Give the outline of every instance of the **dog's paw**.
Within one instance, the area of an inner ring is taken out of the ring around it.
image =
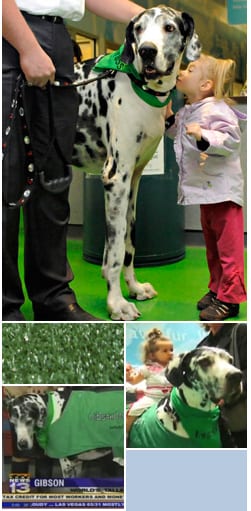
[[[108,309],[111,319],[117,321],[125,321],[136,320],[141,314],[133,303],[129,302],[127,302],[123,297],[118,300],[114,301],[112,305],[112,303],[108,301]]]
[[[130,289],[129,294],[130,292],[130,297],[135,299],[141,301],[153,298],[153,297],[157,296],[158,293],[156,291],[150,283],[140,283],[138,282]]]

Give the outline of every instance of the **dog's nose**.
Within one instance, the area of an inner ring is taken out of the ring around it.
[[[239,385],[242,379],[242,375],[241,371],[235,371],[237,372],[229,373],[228,372],[227,379],[229,384],[234,387]]]
[[[18,448],[21,450],[26,449],[28,448],[28,444],[27,440],[23,440],[25,439],[21,440],[18,443]]]
[[[139,53],[143,61],[145,62],[147,61],[152,62],[157,54],[157,49],[155,45],[151,43],[145,43],[140,47],[139,52]]]

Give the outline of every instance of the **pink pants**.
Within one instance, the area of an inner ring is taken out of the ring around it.
[[[224,302],[238,304],[247,300],[244,279],[244,232],[243,211],[242,207],[230,201],[221,203],[205,205],[200,205],[201,215],[201,223],[205,240],[208,266],[210,274],[209,289],[216,294],[218,299]]]

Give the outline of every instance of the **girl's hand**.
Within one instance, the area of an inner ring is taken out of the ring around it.
[[[172,110],[172,100],[170,100],[166,106],[165,115],[165,119],[167,119],[173,115],[175,113]]]
[[[196,123],[192,123],[187,125],[186,126],[186,133],[187,135],[191,135],[198,141],[200,141],[202,137],[202,133],[200,125]]]

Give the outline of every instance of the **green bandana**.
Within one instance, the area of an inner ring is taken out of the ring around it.
[[[118,457],[122,458],[124,455],[123,443],[124,431],[124,420],[123,416],[124,398],[123,391],[110,391],[99,392],[91,391],[76,391],[72,392],[61,416],[55,420],[54,415],[55,410],[53,393],[49,393],[49,399],[47,407],[48,414],[46,423],[44,427],[36,431],[36,435],[38,443],[45,451],[48,456],[54,458],[61,458],[94,449],[112,447],[114,457]]]
[[[142,81],[142,78],[136,70],[133,64],[127,64],[121,61],[121,55],[124,49],[124,44],[119,49],[110,54],[105,55],[98,61],[93,69],[96,72],[102,72],[105,70],[110,69],[125,73],[131,75],[143,85],[140,85],[131,80],[131,84],[134,91],[142,100],[152,106],[160,108],[168,104],[171,98],[171,94],[162,102],[155,96],[148,92],[147,87]]]
[[[175,403],[175,407],[183,425],[190,438],[181,437],[167,430],[157,416],[157,410],[158,404],[155,404],[145,411],[133,424],[130,433],[128,447],[139,448],[220,448],[221,444],[218,425],[219,410],[217,406],[212,412],[205,412],[189,407],[183,403],[177,395],[177,391],[173,389],[171,394],[173,403]]]
[[[171,401],[175,410],[181,421],[184,428],[191,439],[194,439],[198,447],[210,448],[217,447],[221,447],[220,433],[219,432],[218,424],[220,412],[219,407],[216,406],[212,411],[205,411],[195,408],[190,407],[183,402],[179,396],[177,389],[174,387],[171,393]]]

